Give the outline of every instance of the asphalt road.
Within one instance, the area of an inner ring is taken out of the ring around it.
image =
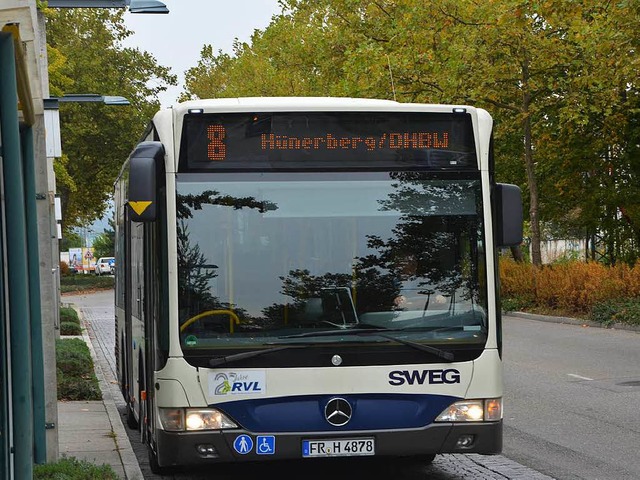
[[[507,317],[504,322],[505,395],[505,437],[503,455],[562,480],[586,479],[595,480],[640,480],[640,417],[637,412],[640,401],[640,332],[534,321],[521,318]]]
[[[535,321],[513,317],[504,317],[505,399],[505,434],[503,455],[493,456],[467,455],[441,455],[429,466],[400,464],[382,461],[311,462],[307,461],[215,467],[215,479],[226,479],[269,474],[295,478],[365,478],[456,480],[491,480],[495,479],[620,480],[640,479],[640,456],[637,451],[640,440],[640,421],[636,412],[640,397],[640,333]],[[63,302],[74,303],[83,310],[98,355],[102,355],[115,382],[115,361],[113,357],[113,290],[86,295],[64,296]],[[149,469],[145,447],[140,443],[138,432],[126,429],[146,480],[168,478],[197,480],[212,477],[212,470],[189,470],[162,477],[155,475]],[[124,423],[125,409],[120,407]]]

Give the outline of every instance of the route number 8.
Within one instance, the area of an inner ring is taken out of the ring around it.
[[[226,136],[225,128],[221,125],[210,125],[207,129],[207,134],[209,142],[208,147],[208,158],[211,160],[220,161],[225,159],[226,155],[226,145],[224,141]]]

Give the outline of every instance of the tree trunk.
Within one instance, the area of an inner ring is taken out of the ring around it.
[[[524,256],[522,252],[522,249],[520,245],[516,245],[518,246],[511,246],[510,249],[513,260],[519,263],[523,262],[524,260]]]
[[[530,199],[530,208],[529,212],[530,216],[531,234],[531,255],[532,263],[537,266],[542,266],[540,226],[538,215],[538,191],[533,156],[531,122],[529,107],[531,100],[528,85],[529,72],[528,71],[528,61],[523,62],[523,85],[522,89],[523,95],[523,122],[524,144],[524,156]]]

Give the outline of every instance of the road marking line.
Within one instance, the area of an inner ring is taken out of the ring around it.
[[[575,374],[573,374],[569,373],[568,376],[569,376],[580,379],[585,380],[594,380],[591,378],[582,376]]]

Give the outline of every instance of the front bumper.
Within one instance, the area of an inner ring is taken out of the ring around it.
[[[239,429],[220,432],[175,432],[157,431],[156,449],[158,462],[161,467],[210,465],[216,463],[270,461],[302,458],[302,440],[375,437],[375,456],[404,457],[434,454],[455,453],[499,454],[502,450],[503,422],[499,422],[456,424],[449,423],[433,424],[423,429],[374,431],[330,432],[316,432],[309,434],[288,432],[280,434],[257,434]],[[243,434],[251,437],[255,446],[258,435],[266,435],[275,437],[273,452],[267,455],[257,453],[255,447],[243,455],[234,450],[234,442]],[[458,446],[458,438],[473,435],[473,443],[464,447]],[[209,453],[200,453],[205,450]]]

